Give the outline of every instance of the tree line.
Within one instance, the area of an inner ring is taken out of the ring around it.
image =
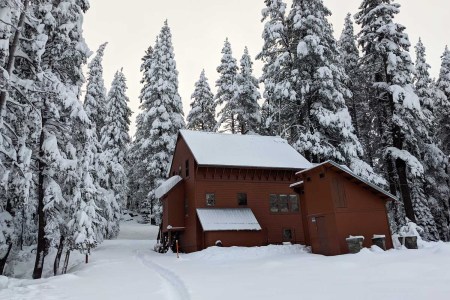
[[[79,251],[86,255],[86,262],[92,249],[104,240],[116,237],[119,231],[120,212],[125,203],[127,188],[127,179],[124,167],[127,147],[130,140],[128,133],[131,113],[128,104],[126,80],[122,71],[117,71],[108,94],[103,81],[102,59],[106,44],[102,45],[88,65],[87,88],[83,103],[81,87],[86,82],[82,69],[91,53],[83,37],[82,29],[84,13],[90,8],[87,0],[8,0],[0,2],[0,155],[0,274],[14,275],[15,266],[22,261],[35,261],[32,278],[41,278],[43,271],[45,259],[51,251],[56,251],[53,270],[54,274],[66,272],[71,251]],[[64,257],[62,270],[59,262]]]

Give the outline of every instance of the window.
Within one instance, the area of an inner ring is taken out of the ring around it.
[[[247,194],[245,193],[238,193],[237,196],[238,205],[241,206],[246,206],[247,204]]]
[[[206,205],[209,206],[215,206],[215,194],[213,193],[207,193],[206,196]]]
[[[274,213],[277,213],[278,211],[278,195],[272,194],[270,196],[270,211]]]
[[[325,174],[324,173],[320,173],[319,176],[320,178],[324,178],[325,176]]]
[[[189,177],[189,160],[186,160],[185,165],[185,177]]]
[[[283,231],[283,242],[289,242],[293,241],[293,230],[289,228],[284,228]]]
[[[275,213],[287,213],[292,212],[294,213],[299,212],[299,202],[298,195],[287,195],[283,194],[279,195],[275,194],[271,194],[269,199],[270,203],[270,212]]]
[[[279,195],[279,211],[282,212],[289,212],[288,196],[286,195]]]
[[[299,212],[299,205],[298,196],[296,195],[290,195],[289,198],[289,202],[290,210],[293,212]]]

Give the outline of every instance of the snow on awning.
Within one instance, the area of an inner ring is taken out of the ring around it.
[[[312,164],[282,138],[274,136],[244,135],[234,134],[224,134],[184,130],[180,130],[181,135],[188,146],[199,165],[204,166],[246,167],[279,169],[298,170],[311,168]]]
[[[181,176],[175,175],[167,180],[158,187],[155,191],[155,196],[156,198],[160,198],[164,196],[166,194],[181,181],[183,180]]]
[[[301,186],[304,184],[304,181],[301,181],[294,183],[290,185],[290,188],[293,188]]]
[[[251,209],[247,208],[206,208],[204,209],[197,209],[197,214],[199,218],[201,224],[204,231],[239,231],[243,230],[250,231],[258,231],[262,229],[255,217]]]

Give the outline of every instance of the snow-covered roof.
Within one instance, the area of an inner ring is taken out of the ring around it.
[[[262,229],[258,222],[251,209],[249,208],[197,208],[197,214],[201,224],[204,231],[238,231],[243,230],[258,231]]]
[[[166,194],[181,181],[183,180],[181,176],[175,175],[167,180],[158,187],[155,191],[155,196],[156,198],[160,198],[164,196]]]
[[[329,165],[340,170],[341,171],[353,177],[359,181],[365,184],[374,190],[382,194],[386,197],[395,201],[399,201],[397,197],[388,192],[376,185],[359,176],[350,170],[347,166],[338,164],[332,161],[327,161],[322,163],[314,165],[314,167],[297,172],[296,175],[299,175],[306,172],[324,165]]]
[[[310,162],[289,145],[287,141],[279,137],[252,135],[225,134],[201,132],[197,131],[181,130],[180,133],[194,156],[199,165],[214,166],[241,167],[249,167],[299,170],[313,167]]]

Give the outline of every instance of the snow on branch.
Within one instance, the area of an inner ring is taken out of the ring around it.
[[[423,165],[420,163],[418,159],[409,152],[406,150],[401,150],[397,148],[393,147],[388,147],[385,153],[387,157],[390,157],[395,160],[398,159],[405,161],[412,174],[412,175],[417,177],[423,175],[424,171]]]

